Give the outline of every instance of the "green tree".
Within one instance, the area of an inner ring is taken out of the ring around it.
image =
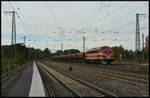
[[[125,49],[120,45],[121,46],[116,46],[112,47],[112,49],[114,53],[114,57],[115,59],[119,59],[121,54],[123,60],[124,59],[134,59],[135,57],[135,52],[134,52],[131,50]]]
[[[6,54],[5,54],[3,50],[1,50],[1,56],[2,60],[1,58],[2,62],[1,65],[2,63],[1,68],[1,72],[4,73],[10,70],[10,58],[8,58]]]
[[[50,57],[51,55],[51,51],[47,48],[44,49],[44,54],[46,57]]]
[[[80,53],[81,52],[77,49],[71,49],[67,50],[64,50],[64,53],[65,55],[70,54]]]
[[[125,56],[124,52],[124,48],[120,45],[118,48],[118,46],[112,47],[112,49],[114,53],[114,57],[115,59],[119,59],[120,58],[120,54],[121,54],[123,59]]]
[[[57,50],[55,54],[56,55],[62,55],[64,53],[60,50]]]
[[[147,60],[149,57],[149,36],[150,35],[146,36],[145,41],[144,54],[144,56]]]

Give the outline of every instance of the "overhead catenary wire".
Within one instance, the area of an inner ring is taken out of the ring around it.
[[[50,25],[50,27],[52,27],[60,30],[60,28],[64,29],[66,28],[56,25],[54,25],[39,19],[31,17],[32,16],[23,15],[24,17],[29,19],[33,21],[35,21],[41,24]],[[71,27],[70,29],[72,29]],[[65,33],[67,33],[66,31]],[[68,31],[68,33],[69,33],[69,32]]]
[[[51,19],[55,22],[53,23],[56,24],[56,18],[52,12],[52,11],[49,5],[47,4],[49,3],[45,3],[45,4],[47,7],[50,14],[53,19]]]
[[[81,28],[79,27],[86,23],[88,23],[88,22],[93,16],[93,11],[94,13],[97,8],[97,7],[96,5],[94,9],[88,18],[80,22],[78,26],[77,27],[77,28]]]
[[[124,18],[126,17],[126,18],[129,18],[127,16],[130,16],[131,15],[134,16],[134,15],[131,14],[128,12],[128,14],[126,13],[121,16],[117,17],[117,19],[115,18],[110,21],[108,21],[111,24],[111,23],[114,23],[113,21],[117,22],[117,23],[120,22],[121,23],[120,21],[117,20],[119,20],[122,19],[124,17]],[[86,28],[86,30],[93,30],[98,27],[94,27],[92,29]],[[137,8],[136,9],[130,10],[131,13],[132,11],[138,10]],[[145,7],[145,6],[143,7],[143,6],[140,9]],[[102,24],[98,26],[100,27]],[[115,24],[112,24],[114,26],[116,23]],[[119,17],[121,17],[120,19]],[[102,22],[99,22],[102,23]],[[125,6],[125,5],[124,5]],[[126,15],[127,14],[127,15]],[[105,17],[104,17],[105,18]],[[103,20],[102,21],[103,21]],[[121,20],[122,21],[122,20]],[[105,21],[106,22],[106,21]],[[106,24],[106,23],[105,23]]]
[[[26,30],[28,33],[29,31],[26,26],[23,22],[19,16],[17,12],[16,13],[22,24]],[[56,28],[58,28],[58,26],[53,25],[46,22],[43,23],[48,24]],[[13,10],[15,10],[15,9],[10,2],[8,2]],[[44,22],[38,19],[32,18],[32,20],[36,20],[37,22],[37,20],[41,22],[39,23],[43,22],[42,23]],[[21,13],[22,16],[24,16],[26,15],[24,15]],[[29,16],[26,16],[27,17],[29,18]],[[30,33],[28,34],[33,34],[31,33]],[[17,6],[19,7],[18,4]],[[31,17],[30,16],[30,18],[31,18]]]
[[[105,21],[105,25],[107,21],[107,23],[109,23],[109,27],[111,28],[112,34],[116,34],[114,33],[116,30],[120,33],[122,33],[118,31],[121,31],[121,28],[127,28],[127,27],[131,26],[132,23],[128,25],[128,23],[122,24],[122,20],[123,22],[122,18],[123,18],[125,19],[125,17],[127,18],[130,16],[127,17],[127,14],[126,16],[122,17],[121,16],[123,16],[123,14],[120,14],[120,15],[121,18],[118,18],[120,16],[115,17],[110,18],[113,20],[108,19],[110,20],[106,20],[108,18],[104,18],[106,19],[102,21],[104,21]],[[102,17],[98,17],[100,15],[97,13],[96,12],[93,16],[93,17],[97,17],[97,18],[90,18],[90,21],[86,21],[89,23],[87,24],[91,24],[89,27],[96,25],[94,24],[96,19],[100,20],[98,19]],[[96,34],[100,33],[102,33],[98,31],[104,31],[105,33],[108,33],[109,32],[109,28],[102,28],[103,30],[97,30],[100,28],[97,28],[101,26],[100,25],[104,25],[103,24],[102,22],[98,24],[101,24],[96,27],[91,29],[96,31],[96,28],[98,33]],[[48,25],[46,26],[50,26],[47,24],[49,24],[46,20],[44,23],[44,20],[40,20],[40,22],[37,18],[37,20],[34,18],[35,19],[31,18],[29,18],[30,16],[28,18],[32,20],[34,21],[34,20],[38,22],[42,24],[43,23]],[[23,22],[27,27],[26,21],[23,20]],[[51,26],[52,28],[54,28],[52,27],[57,28],[57,26]],[[26,16],[23,16],[24,19],[26,17],[27,18]],[[119,22],[121,24],[115,24]],[[90,28],[84,28],[88,30]],[[73,33],[72,34],[76,31],[71,31]],[[69,40],[67,41],[73,41],[71,40],[67,39]],[[48,27],[47,30],[50,30]],[[20,13],[17,14],[22,15]],[[113,22],[110,23],[111,20]],[[71,33],[67,33],[67,34],[71,34]],[[23,18],[21,17],[20,17],[21,19]],[[15,7],[14,4],[13,6]],[[112,16],[111,14],[110,16]],[[116,19],[117,17],[118,19]],[[121,19],[121,23],[120,21]],[[39,27],[38,29],[40,29]],[[104,30],[106,30],[105,32]],[[127,31],[129,31],[128,29]],[[66,32],[64,33],[66,34]],[[45,23],[46,22],[48,23]],[[41,28],[42,30],[42,27]],[[74,36],[73,37],[74,39]]]
[[[110,29],[112,30],[108,30],[102,31],[96,34],[98,35],[96,37],[100,38],[98,36],[100,35],[98,34],[102,32],[107,33],[105,32],[109,33],[113,33],[112,34],[116,32],[117,28],[125,28],[131,25],[131,24],[135,24],[135,21],[132,21],[128,22],[122,25],[112,28]],[[92,36],[89,38],[95,38],[95,36],[92,37]],[[116,33],[120,33],[122,32],[118,32]]]
[[[110,15],[107,15],[103,16],[101,20],[102,20],[107,17],[111,15],[121,9],[129,4],[129,2],[115,9],[108,14]],[[94,26],[96,24],[95,22]],[[97,20],[98,21],[101,19]],[[85,26],[85,28],[86,28],[86,27]]]
[[[128,18],[130,16],[131,17],[131,16],[135,16],[136,15],[130,14],[131,12],[138,10],[137,8],[132,10],[130,10],[130,13],[129,12],[128,13],[125,13],[123,15],[119,16],[120,17],[114,18],[112,20],[107,22],[105,21],[105,25],[107,23],[114,25],[116,24],[116,22],[118,23],[119,22],[121,23],[120,21],[117,20],[119,20],[122,19],[121,22],[124,19]],[[99,25],[99,27],[102,26],[103,24]],[[111,24],[114,23],[113,21],[115,21],[115,24]],[[143,8],[142,6],[141,8]],[[145,6],[144,6],[145,7]]]
[[[28,33],[29,31],[21,19],[18,14],[15,10],[11,3],[10,2],[9,0],[8,2],[12,8],[16,13],[16,14],[21,22],[23,26],[26,30]]]
[[[90,27],[93,24],[94,20],[97,18],[98,15],[100,14],[101,11],[102,11],[102,7],[100,8],[99,6],[98,9],[97,13],[94,15],[93,20],[91,20],[91,22],[89,22],[88,26],[87,26],[87,28]],[[102,6],[102,5],[101,5]]]
[[[129,3],[130,2],[126,3],[123,5],[115,9],[108,14],[110,15],[106,15],[102,17],[102,19],[100,18],[99,20],[96,21],[99,21],[101,19],[102,20],[105,18],[113,14],[123,8],[129,4]]]
[[[118,23],[122,23],[121,21],[123,21],[125,18],[128,18],[129,16],[131,17],[131,16],[135,16],[135,15],[129,14],[121,17],[121,18],[118,18],[118,19],[113,19],[111,21],[108,21],[111,25],[109,25],[109,27],[114,26],[115,24],[118,25]],[[94,28],[91,29],[88,29],[88,30],[93,30]],[[137,10],[137,9],[132,10],[132,11]],[[113,22],[112,21],[115,21],[115,23]],[[117,21],[117,20],[120,20],[120,21]],[[101,25],[99,25],[99,28]],[[143,7],[140,7],[143,8]],[[122,19],[122,20],[119,19]],[[126,13],[125,14],[126,14]],[[119,17],[120,17],[120,16]],[[128,16],[128,17],[127,16]],[[123,18],[124,17],[124,18]],[[113,23],[113,24],[112,23]],[[96,28],[96,27],[95,27]]]
[[[20,11],[20,15],[21,15],[23,20],[25,21],[25,20],[22,13],[24,13],[21,9],[17,2],[13,3],[16,5],[18,10]],[[29,29],[30,27],[30,31],[31,31],[31,26],[29,25],[30,24],[26,22],[26,25]],[[28,33],[30,33],[29,36],[28,37],[30,38],[32,34],[31,33],[31,32]],[[32,33],[34,33],[33,30]]]
[[[101,6],[100,8],[98,5],[98,10],[96,14],[95,15],[91,14],[91,15],[85,23],[86,23],[90,25],[91,25],[92,21],[93,22],[94,19],[95,21],[95,17],[98,16],[100,9],[102,12],[103,6],[102,5],[103,5],[101,1]],[[97,7],[96,5],[96,7],[93,12],[95,12],[95,11]],[[80,26],[78,28],[82,25],[80,23]],[[89,20],[92,19],[93,19],[93,20]],[[92,16],[93,16],[93,17],[92,18]],[[88,23],[88,22],[89,22],[90,23]]]

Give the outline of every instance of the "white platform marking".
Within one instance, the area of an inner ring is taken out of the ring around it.
[[[31,86],[30,90],[29,97],[34,96],[38,96],[36,97],[42,96],[40,97],[45,97],[45,94],[43,85],[40,74],[39,73],[38,69],[34,61],[33,66],[33,73]]]

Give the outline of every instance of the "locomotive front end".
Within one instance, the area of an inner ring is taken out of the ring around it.
[[[104,61],[108,63],[109,64],[114,61],[114,58],[112,48],[111,48],[107,46],[101,48],[101,52],[105,55],[105,57]]]

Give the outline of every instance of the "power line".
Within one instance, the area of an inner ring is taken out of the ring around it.
[[[21,16],[23,16],[22,12],[23,14],[23,12],[17,3],[16,1],[15,5],[16,4],[18,9],[20,12]],[[23,17],[22,17],[23,19],[25,18]],[[30,27],[29,24],[28,27]],[[26,24],[27,24],[27,23],[26,22]]]
[[[54,22],[55,25],[56,23],[56,18],[52,12],[51,8],[49,7],[48,3],[45,3],[46,7],[47,5],[48,10],[50,10],[51,16],[54,18],[52,19]]]
[[[86,20],[88,20],[92,18],[93,16],[93,14],[91,13],[89,17],[83,21],[78,24],[80,25],[76,27],[79,28],[82,24],[83,26],[83,22],[86,23],[88,23],[88,21],[84,22]],[[97,5],[94,10],[92,12],[93,12],[97,9]]]
[[[132,14],[127,14],[126,16],[126,12],[125,15],[124,15],[117,17],[117,20],[121,19],[123,18],[122,17],[124,17],[129,18],[127,16],[130,16]],[[115,19],[113,19],[110,21],[108,22],[111,23],[115,20],[116,21],[116,18],[113,18]],[[129,11],[132,12],[132,11],[137,10],[137,8]],[[119,20],[117,23],[120,22],[121,23]],[[143,7],[143,6],[141,7],[142,9]],[[113,24],[112,24],[113,26],[115,25]],[[118,18],[120,17],[121,17],[122,18]],[[99,25],[100,26],[103,24]],[[92,29],[94,29],[93,27]],[[145,7],[146,6],[144,6],[144,7]],[[121,20],[121,21],[122,21],[123,20]],[[106,22],[106,21],[105,20],[105,22]],[[101,23],[101,22],[100,21],[100,23]]]
[[[116,12],[122,8],[128,5],[129,3],[129,2],[123,5],[118,8],[117,8],[109,13],[109,15],[105,15],[104,18],[103,16],[101,20],[102,20],[107,17]],[[98,19],[97,21],[99,21]],[[94,25],[95,25],[95,24],[94,23]]]
[[[101,2],[101,6],[98,10],[98,11],[95,15],[93,19],[92,21],[91,19],[91,23],[90,21],[88,26],[86,26],[86,28],[91,26],[93,23],[95,19],[96,21],[96,19],[100,13],[99,14],[100,10],[102,12],[105,7],[106,6],[103,7],[104,4]],[[111,5],[109,4],[108,4],[107,8]],[[88,23],[87,22],[87,24],[88,24]]]
[[[103,33],[108,32],[112,32],[112,30],[114,30],[115,28],[115,30],[119,28],[120,29],[121,28],[125,28],[129,26],[130,26],[130,25],[135,23],[135,21],[131,21],[126,23],[125,24],[114,27],[108,30],[102,31],[101,30],[101,34],[103,31]]]
[[[117,21],[117,24],[118,22],[121,22],[116,20],[117,20],[123,19],[123,17],[126,17],[125,19],[128,18],[127,16],[130,16],[131,17],[131,16],[135,16],[135,15],[133,15],[128,12],[128,13],[125,13],[122,15],[116,18],[113,19],[111,21],[108,21],[111,24],[111,23],[114,23],[113,21]],[[136,9],[130,10],[130,12],[136,11],[135,10],[137,10],[137,8]],[[99,25],[99,28],[103,24]],[[105,21],[105,24],[106,24],[106,21]],[[143,8],[143,6],[141,8]],[[114,24],[112,24],[113,26]],[[145,6],[144,6],[145,7]],[[140,9],[140,8],[139,8]],[[121,17],[121,18],[120,18]],[[122,21],[122,20],[121,20]],[[116,23],[116,22],[115,22]]]
[[[105,18],[116,12],[129,4],[129,2],[123,5],[118,8],[115,9],[108,14],[110,15],[105,15],[102,20],[101,18],[102,21],[104,18]]]
[[[39,19],[35,18],[34,18],[30,16],[23,15],[23,16],[32,20],[35,21],[45,24],[48,24],[56,28],[58,27],[58,26],[50,24],[49,23]]]
[[[26,30],[28,32],[29,32],[27,28],[22,21],[17,12],[16,13],[16,14],[20,20],[23,26]],[[15,11],[15,10],[11,3],[10,2],[9,0],[8,2],[14,11]]]
[[[17,12],[17,15],[25,29],[26,29],[27,32],[29,32],[27,28],[23,22],[22,21]],[[33,18],[29,16],[26,16],[21,13],[23,17],[24,16],[30,18],[33,20],[34,20],[38,21],[36,20],[40,21],[41,22],[39,23],[44,22],[38,19]],[[51,24],[45,22],[43,23],[48,24],[55,27],[55,28],[59,26],[55,26]],[[11,3],[9,1],[10,6],[11,4],[12,9],[14,9],[15,10]]]
[[[120,28],[124,27],[124,28],[130,25],[135,23],[135,21],[130,21],[132,22],[129,22],[120,26],[114,28],[112,29]]]
[[[98,11],[97,12],[93,18],[93,20],[90,20],[92,21],[88,23],[90,24],[86,27],[90,27],[94,21],[100,13],[102,10],[102,8],[98,8]]]
[[[22,21],[18,14],[17,15],[25,29],[26,29],[27,32],[29,32],[27,28],[23,22]],[[14,9],[15,10],[11,3],[9,1],[10,6],[11,4],[12,9]],[[18,11],[20,11],[22,16],[24,16],[21,11],[21,10]],[[18,9],[20,9],[19,6],[20,5],[16,5],[18,6]],[[30,16],[30,18],[31,18],[31,17]],[[32,19],[33,21],[33,18]],[[41,21],[40,22],[41,24]],[[42,20],[42,22],[43,22],[43,21]],[[49,23],[48,22],[48,24],[49,24]],[[54,26],[54,25],[53,24],[53,26]],[[56,27],[56,26],[55,25],[55,27]],[[31,34],[31,33],[30,32],[30,34]]]

